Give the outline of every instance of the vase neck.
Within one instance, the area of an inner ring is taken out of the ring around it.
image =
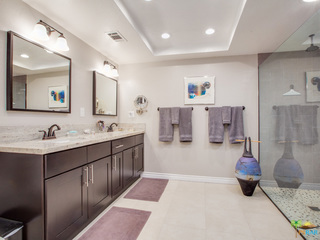
[[[244,151],[242,156],[248,158],[253,158],[253,157],[251,149],[251,138],[250,136],[248,140],[249,142],[249,152],[247,149],[247,137],[245,137]]]
[[[285,143],[284,150],[282,157],[283,158],[288,159],[292,159],[294,158],[292,150],[292,143],[290,141],[286,141]]]

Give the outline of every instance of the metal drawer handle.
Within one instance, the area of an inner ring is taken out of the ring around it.
[[[88,169],[88,167],[85,167],[84,170],[86,173],[86,179],[85,184],[88,188],[89,182]]]
[[[93,164],[90,166],[91,170],[91,179],[90,180],[93,185],[94,181],[94,175]]]
[[[115,155],[114,157],[114,161],[115,161],[113,168],[116,172],[116,164],[117,160]]]
[[[119,148],[123,147],[125,145],[119,145],[115,147],[116,149]]]

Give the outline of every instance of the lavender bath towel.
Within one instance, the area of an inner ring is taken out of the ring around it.
[[[172,124],[179,124],[179,123],[180,107],[175,107],[171,108]]]
[[[236,141],[237,139],[242,140],[244,139],[244,133],[243,114],[243,108],[242,106],[238,106],[236,107],[232,107],[231,110],[231,123],[228,128],[229,138],[229,142],[232,144],[236,144],[241,142]]]
[[[188,107],[186,108],[180,108],[180,115],[179,128],[180,142],[192,142],[192,107]]]
[[[159,141],[165,142],[169,142],[173,141],[173,129],[171,113],[171,108],[160,108],[159,111]]]
[[[208,120],[209,138],[209,142],[212,143],[223,143],[224,137],[224,126],[222,120],[222,108],[220,107],[209,107],[208,110]]]

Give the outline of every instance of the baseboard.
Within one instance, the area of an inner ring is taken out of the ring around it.
[[[299,189],[314,190],[320,190],[320,184],[318,183],[302,183],[300,187],[299,188]],[[277,183],[275,182],[277,181],[271,180],[260,180],[260,186],[265,187],[278,187]]]
[[[213,183],[226,184],[238,184],[238,182],[236,178],[230,178],[214,177],[206,176],[186,175],[177,174],[165,173],[147,172],[143,172],[141,176],[147,178],[156,178],[161,179],[178,180],[182,181],[201,182]]]

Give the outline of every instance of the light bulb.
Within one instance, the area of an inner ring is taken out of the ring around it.
[[[48,30],[47,27],[40,22],[39,22],[34,26],[33,33],[34,35],[38,40],[47,41],[49,40]],[[49,32],[50,34],[50,31]]]
[[[69,47],[68,46],[67,41],[63,35],[61,34],[57,39],[56,41],[55,48],[61,51],[69,51]]]

